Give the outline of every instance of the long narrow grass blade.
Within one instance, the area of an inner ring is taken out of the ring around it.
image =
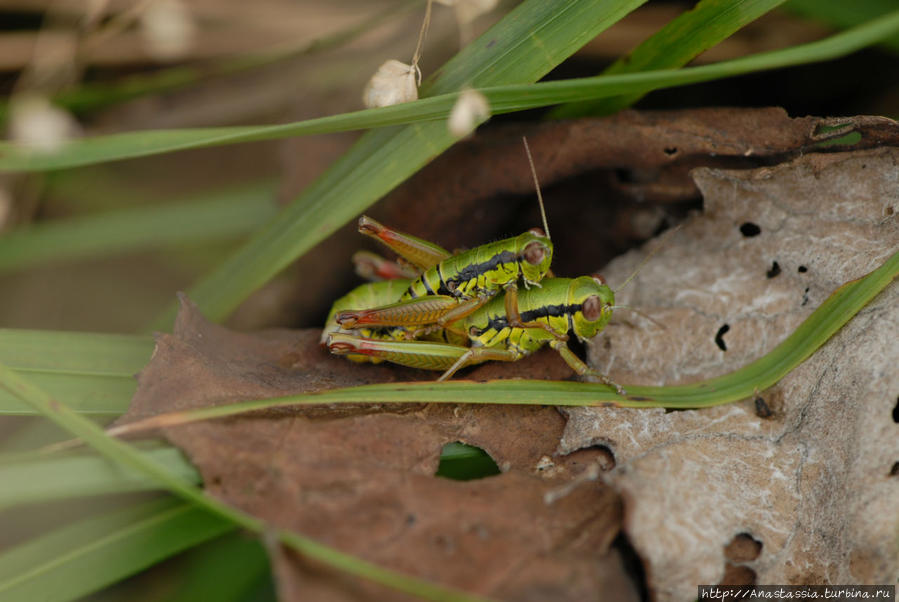
[[[224,262],[190,291],[190,296],[213,321],[223,318],[250,294],[303,253],[374,202],[450,146],[455,140],[442,120],[374,131],[363,137],[298,199],[239,251]],[[435,81],[423,87],[422,94],[437,95],[455,92],[464,86],[479,87],[511,83],[527,83],[537,80],[591,39],[645,0],[570,0],[548,3],[541,0],[527,0],[506,16],[502,21],[464,49],[444,66]],[[174,306],[155,324],[162,328],[171,323],[175,313]]]
[[[63,456],[50,456],[33,454],[15,454],[10,457],[0,456],[0,482],[3,486],[0,490],[0,509],[18,505],[66,499],[72,497],[141,491],[157,490],[161,488],[160,483],[141,472],[124,468],[104,458],[93,455]],[[200,483],[200,476],[176,448],[161,448],[142,452],[146,456],[163,466],[173,475],[195,485]]]
[[[76,410],[82,413],[117,416],[124,412],[136,388],[135,375],[147,364],[153,349],[153,339],[146,336],[6,329],[0,329],[0,362],[29,377],[42,388],[47,390],[54,396],[61,396],[70,400]],[[34,410],[4,389],[0,388],[0,414],[32,414]]]
[[[153,349],[153,340],[150,336],[15,329],[0,329],[0,362],[16,370],[28,372],[49,372],[90,375],[124,376],[131,377],[143,368],[149,359]]]
[[[54,154],[39,154],[9,142],[0,142],[0,171],[35,171],[57,169],[203,147],[325,133],[446,120],[458,96],[456,91],[435,89],[432,96],[409,103],[278,125],[182,129],[124,133],[73,141]],[[472,81],[488,100],[494,115],[560,104],[634,94],[643,94],[658,89],[692,84],[759,71],[830,60],[841,57],[896,35],[899,31],[899,11],[894,11],[872,21],[819,41],[710,65],[674,70],[668,69],[528,84],[505,84],[501,81]]]
[[[44,223],[12,231],[0,237],[0,273],[20,270],[53,261],[81,259],[118,253],[131,252],[180,243],[199,243],[211,240],[232,238],[246,234],[270,219],[276,214],[275,187],[271,181],[226,192],[213,198],[189,202],[177,202],[116,211]]]
[[[896,5],[895,0],[854,0],[850,3],[843,0],[790,0],[784,5],[785,9],[803,16],[818,19],[830,25],[840,28],[846,28],[853,27],[886,14],[895,9]],[[880,41],[879,45],[890,49],[895,52],[899,52],[899,34]]]
[[[603,75],[641,72],[682,67],[701,53],[726,39],[741,28],[784,2],[786,0],[700,0],[694,8],[678,16],[624,57],[618,60],[603,71]],[[549,116],[553,118],[572,118],[585,115],[600,115],[611,114],[636,102],[642,95],[638,93],[558,106]]]
[[[899,275],[899,251],[880,267],[862,278],[849,282],[838,289],[789,336],[766,355],[738,370],[720,377],[688,385],[656,387],[626,385],[628,395],[622,398],[608,385],[562,381],[502,380],[479,383],[468,381],[397,383],[368,385],[272,399],[251,401],[160,415],[109,430],[116,435],[234,415],[246,412],[285,406],[345,403],[433,403],[580,406],[610,406],[644,408],[693,409],[721,405],[747,398],[774,385],[818,349],[859,311]]]
[[[371,580],[397,590],[431,600],[474,600],[478,598],[435,584],[386,569],[343,553],[295,533],[279,530],[260,519],[237,510],[210,496],[184,479],[174,475],[163,465],[143,455],[131,446],[109,436],[102,429],[21,377],[5,365],[0,364],[0,387],[5,388],[33,407],[37,411],[111,460],[141,472],[157,481],[172,493],[188,501],[196,507],[256,533],[265,533],[306,556],[342,571]]]
[[[111,513],[105,513],[56,530],[5,552],[0,557],[0,600],[62,602],[76,599],[116,582],[178,552],[218,536],[234,528],[233,523],[176,498],[168,497]]]

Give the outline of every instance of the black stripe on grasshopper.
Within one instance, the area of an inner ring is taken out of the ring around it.
[[[534,309],[525,311],[520,314],[522,322],[531,322],[541,318],[567,316],[569,325],[568,331],[573,329],[573,323],[571,317],[575,312],[582,310],[583,304],[558,304],[554,305],[547,305]],[[510,322],[505,315],[496,315],[489,318],[487,327],[498,331],[508,327]]]
[[[427,295],[448,295],[463,299],[494,296],[503,288],[516,283],[520,279],[527,285],[539,283],[548,272],[552,257],[552,243],[540,229],[533,229],[516,237],[486,244],[455,255],[424,271],[420,277],[412,282],[404,298],[411,299]]]

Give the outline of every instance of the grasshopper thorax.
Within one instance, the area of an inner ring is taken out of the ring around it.
[[[575,279],[570,283],[569,294],[570,303],[581,308],[572,314],[572,321],[573,331],[579,339],[586,339],[592,337],[605,328],[611,318],[614,301],[614,294],[610,287],[599,277],[593,276],[584,276]]]

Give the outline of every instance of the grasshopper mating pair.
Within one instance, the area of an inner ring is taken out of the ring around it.
[[[421,273],[414,279],[397,278],[361,285],[337,301],[332,308],[322,335],[322,342],[331,352],[355,361],[390,362],[411,367],[444,371],[438,380],[446,380],[463,367],[487,361],[516,361],[549,344],[577,374],[595,376],[624,396],[625,390],[602,374],[591,369],[566,346],[569,332],[582,341],[597,334],[610,322],[615,295],[599,276],[583,276],[575,279],[548,277],[553,251],[544,214],[544,231],[536,228],[522,234],[453,254],[430,242],[388,228],[363,215],[358,230],[387,245]],[[402,273],[402,267],[376,258],[377,266],[388,266],[390,276]],[[538,185],[538,199],[543,213],[543,205]]]

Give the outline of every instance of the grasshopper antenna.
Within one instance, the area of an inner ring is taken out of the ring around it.
[[[613,305],[611,310],[621,309],[625,309],[635,313],[645,319],[657,326],[661,329],[666,329],[666,326],[664,324],[653,318],[644,312],[633,307],[625,305]]]
[[[547,238],[551,240],[546,214],[541,191],[534,163],[526,137],[524,135],[522,138],[531,170],[535,186],[545,233]]]
[[[625,288],[642,269],[648,261],[666,246],[668,237],[669,239],[674,233],[681,229],[683,224],[680,224],[665,233],[666,240],[662,242],[648,254],[643,259],[628,277],[621,286],[617,288],[617,292],[619,292]]]

